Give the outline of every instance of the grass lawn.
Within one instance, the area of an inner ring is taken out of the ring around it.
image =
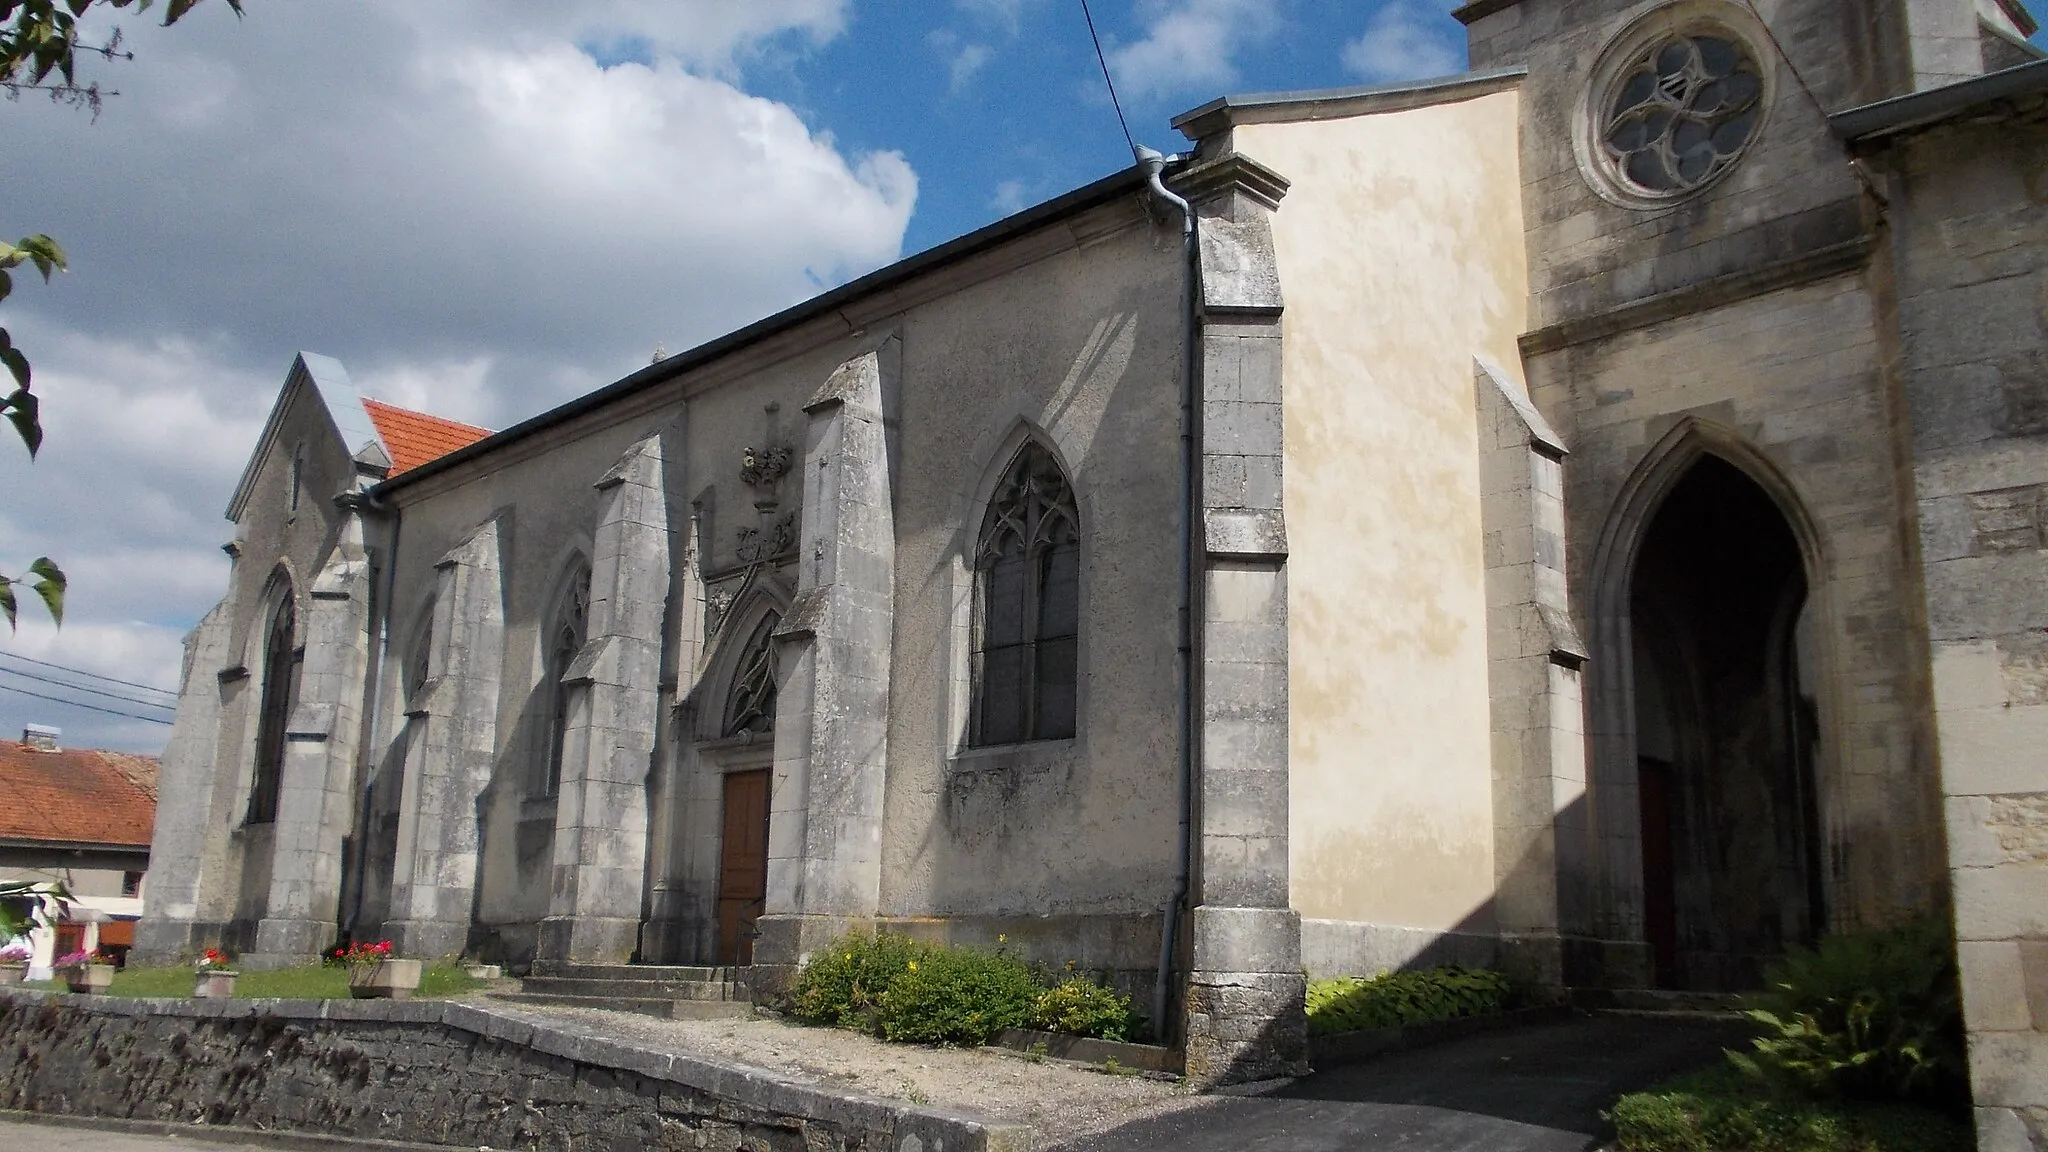
[[[1609,1112],[1622,1152],[1971,1152],[1976,1146],[1968,1123],[1920,1106],[1840,1100],[1824,1102],[1773,1097],[1760,1085],[1728,1065],[1690,1074],[1621,1098]]]
[[[267,971],[243,971],[236,982],[235,998],[323,999],[348,997],[347,974],[344,968],[313,965]],[[185,966],[131,967],[118,973],[106,993],[115,997],[191,997],[195,982],[193,970]],[[459,966],[430,964],[425,967],[416,998],[446,998],[482,988],[484,982],[473,979]],[[60,981],[30,982],[24,986],[62,991],[66,986]]]

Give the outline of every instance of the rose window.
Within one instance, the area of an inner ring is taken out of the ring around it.
[[[1757,64],[1738,43],[1722,36],[1695,33],[1660,38],[1634,58],[1635,62],[1620,73],[1605,109],[1601,146],[1623,183],[1639,194],[1657,197],[1672,196],[1702,186],[1732,164],[1756,132],[1762,107],[1763,82]]]

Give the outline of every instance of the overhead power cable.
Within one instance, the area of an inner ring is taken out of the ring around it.
[[[42,684],[64,688],[141,706],[174,710],[176,704],[145,699],[80,684],[74,684],[16,669],[0,667],[0,675],[15,676]]]
[[[173,722],[168,719],[143,715],[55,697],[6,684],[0,684],[0,689],[35,698],[93,711],[115,715],[157,724],[169,725]]]
[[[1119,101],[1087,0],[1080,0],[1081,6],[1087,26],[1110,97],[1128,146],[1135,153],[1136,147]]]
[[[175,697],[178,692],[144,684],[123,680],[28,657],[10,652],[0,651],[0,658],[16,660],[95,680],[103,681],[127,687],[141,689]]]

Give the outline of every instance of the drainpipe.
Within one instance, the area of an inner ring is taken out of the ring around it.
[[[382,500],[373,486],[363,496],[364,511],[378,512],[389,517],[388,547],[385,551],[382,595],[375,601],[382,618],[373,634],[374,641],[365,675],[369,698],[358,768],[360,774],[355,861],[355,877],[348,915],[342,927],[344,936],[353,943],[359,930],[368,871],[369,840],[373,815],[373,791],[376,773],[372,770],[380,733],[384,688],[382,674],[388,652],[392,602],[395,591],[398,546],[402,518],[399,508]]]
[[[1169,158],[1150,148],[1135,146],[1136,165],[1146,173],[1153,196],[1180,213],[1186,271],[1182,321],[1182,369],[1180,417],[1179,556],[1178,609],[1179,629],[1177,651],[1180,674],[1179,722],[1180,733],[1177,781],[1177,859],[1173,892],[1165,909],[1152,1004],[1155,1039],[1164,1042],[1169,1036],[1166,1019],[1179,920],[1191,885],[1191,802],[1195,754],[1195,698],[1193,644],[1194,521],[1197,512],[1195,484],[1196,329],[1199,264],[1195,213],[1188,201],[1167,189],[1161,177]]]

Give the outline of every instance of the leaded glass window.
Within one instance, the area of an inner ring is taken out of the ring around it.
[[[1658,38],[1634,54],[1632,63],[1621,69],[1594,111],[1600,125],[1600,146],[1622,184],[1634,192],[1653,197],[1674,196],[1704,185],[1733,163],[1754,136],[1761,115],[1764,86],[1760,68],[1736,39],[1703,30]]]
[[[558,794],[562,775],[564,748],[569,716],[569,691],[562,681],[566,671],[584,645],[586,638],[590,589],[590,573],[587,566],[581,566],[566,582],[549,623],[544,654],[545,684],[548,702],[547,769],[542,781],[544,795]]]
[[[1021,450],[998,485],[977,539],[973,693],[970,741],[977,746],[1073,737],[1076,728],[1079,548],[1078,520],[1071,488],[1055,460],[1044,448],[1032,442]]]
[[[289,718],[296,701],[301,652],[296,643],[295,601],[288,583],[279,590],[269,621],[264,652],[262,689],[259,711],[254,777],[246,817],[248,824],[268,824],[276,821]]]
[[[737,736],[743,733],[767,733],[774,729],[777,690],[773,634],[780,621],[779,615],[768,613],[754,628],[741,652],[729,697],[723,736]]]

